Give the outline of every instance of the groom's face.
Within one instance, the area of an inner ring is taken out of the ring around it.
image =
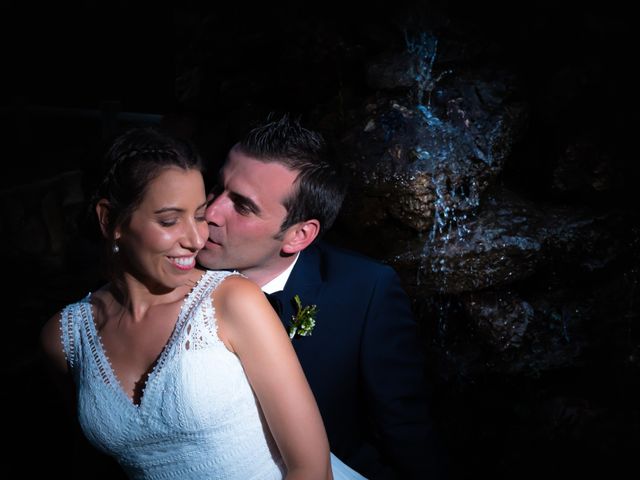
[[[206,216],[209,226],[209,236],[204,248],[198,255],[199,263],[209,269],[237,269],[261,286],[286,268],[286,258],[281,255],[281,249],[287,235],[279,230],[287,214],[284,202],[292,190],[297,173],[278,163],[272,162],[264,162],[254,159],[233,148],[221,172],[218,186],[214,191],[206,211]]]

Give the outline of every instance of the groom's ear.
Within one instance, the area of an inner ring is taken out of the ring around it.
[[[287,254],[293,254],[303,250],[313,242],[320,232],[320,222],[314,218],[303,222],[300,222],[290,227],[285,233],[282,246],[282,251]]]

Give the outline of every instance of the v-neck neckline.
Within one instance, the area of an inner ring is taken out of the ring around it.
[[[191,309],[194,299],[199,291],[208,272],[204,272],[183,300],[173,329],[168,339],[146,377],[138,402],[135,402],[135,391],[133,397],[129,396],[123,387],[112,365],[96,326],[93,307],[90,301],[91,294],[87,295],[86,310],[86,323],[90,333],[90,340],[93,345],[94,359],[104,382],[112,387],[127,404],[138,411],[151,400],[146,399],[152,393],[153,381],[159,374],[170,352],[176,343]]]

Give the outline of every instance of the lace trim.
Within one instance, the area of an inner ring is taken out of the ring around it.
[[[90,350],[95,361],[100,375],[105,384],[116,389],[125,400],[127,404],[137,408],[151,400],[146,398],[148,393],[147,389],[166,363],[169,354],[180,337],[185,322],[189,317],[194,309],[200,302],[202,297],[200,292],[209,288],[212,283],[216,280],[215,276],[210,275],[211,272],[205,272],[186,296],[182,303],[174,329],[167,343],[163,348],[157,361],[146,379],[140,395],[140,400],[137,404],[127,395],[114,370],[96,326],[93,313],[93,308],[89,300],[89,295],[82,311],[82,321],[89,343]],[[199,299],[198,303],[194,299]]]
[[[190,318],[193,311],[203,298],[202,292],[207,291],[212,282],[215,280],[210,274],[211,273],[206,271],[189,293],[182,304],[174,330],[163,350],[159,358],[146,380],[142,392],[141,399],[144,398],[147,387],[163,368],[167,361],[169,353],[177,342],[182,337],[181,333],[187,324],[188,325],[187,319]]]
[[[202,295],[197,303],[200,307],[200,311],[198,315],[188,316],[189,320],[185,327],[186,337],[182,343],[185,350],[196,350],[205,348],[208,346],[211,339],[218,344],[223,343],[218,336],[218,324],[215,315],[215,308],[211,297],[212,293],[224,280],[230,276],[238,275],[243,276],[238,272],[234,271],[232,272],[211,272],[211,281],[207,283],[201,294]]]
[[[61,311],[60,320],[60,326],[59,324],[61,342],[69,368],[72,369],[75,367],[75,341],[73,317],[73,306],[68,306]]]
[[[95,324],[92,305],[87,298],[87,302],[83,304],[80,310],[82,321],[82,325],[85,331],[85,335],[88,340],[91,353],[96,363],[100,376],[105,384],[118,389],[123,393],[125,393],[113,370],[111,362],[107,355],[98,332]]]
[[[115,373],[114,369],[97,329],[93,307],[90,301],[91,293],[87,296],[81,304],[77,305],[78,313],[81,317],[81,325],[88,341],[89,348],[101,378],[106,385],[117,390],[126,403],[136,408],[140,408],[143,403],[151,402],[154,395],[153,390],[147,390],[153,381],[161,372],[170,356],[171,351],[178,342],[182,343],[185,330],[188,339],[192,329],[191,321],[193,312],[203,301],[208,300],[203,306],[205,328],[213,334],[216,340],[220,341],[217,335],[217,323],[215,319],[215,311],[211,299],[211,294],[224,278],[239,272],[206,271],[200,278],[185,298],[182,304],[172,333],[155,364],[146,379],[140,395],[140,400],[137,404],[128,396]],[[74,354],[73,327],[72,322],[67,321],[62,335],[67,337],[65,344],[69,345],[68,350],[68,357],[73,362]],[[69,307],[69,318],[72,319],[73,313]]]

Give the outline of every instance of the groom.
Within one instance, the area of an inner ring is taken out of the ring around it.
[[[321,136],[285,116],[279,120],[269,121],[254,129],[230,150],[206,213],[210,237],[197,259],[202,266],[212,269],[237,269],[256,283],[279,304],[280,315],[286,328],[290,329],[292,316],[299,310],[293,300],[297,294],[303,307],[316,305],[315,325],[309,335],[293,337],[293,343],[324,420],[332,451],[347,464],[370,479],[442,479],[441,460],[429,417],[423,358],[416,325],[408,299],[394,271],[389,267],[354,253],[333,247],[318,240],[336,218],[346,192],[343,180],[327,158],[325,142]]]

